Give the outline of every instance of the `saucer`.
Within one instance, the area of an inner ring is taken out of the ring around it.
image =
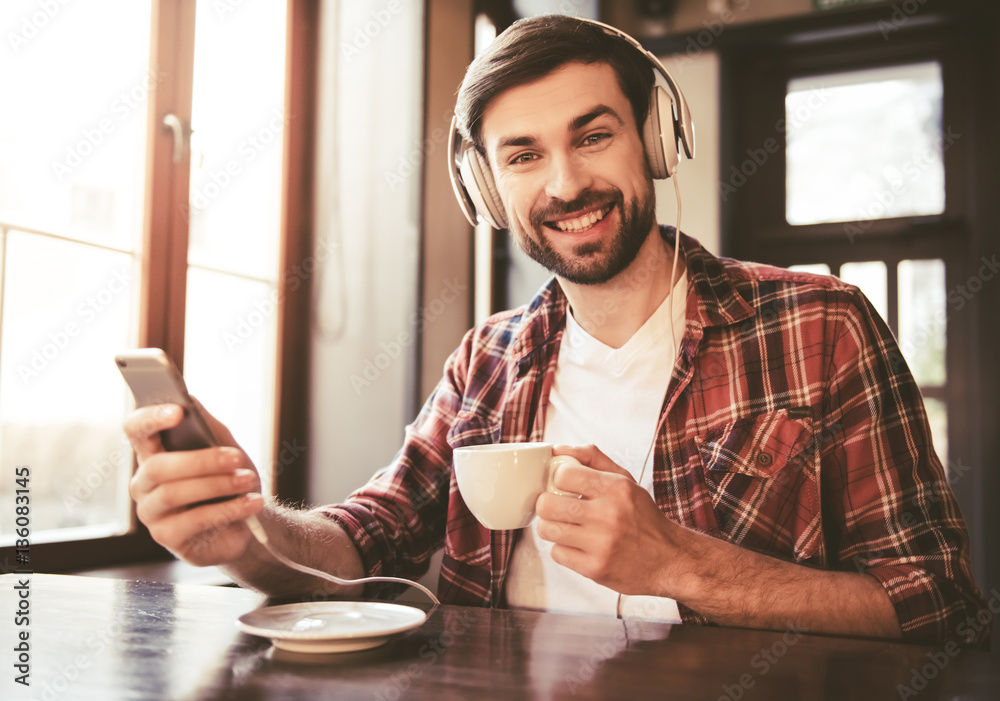
[[[275,647],[291,652],[330,653],[369,649],[384,644],[394,635],[411,630],[423,624],[427,617],[426,612],[415,607],[383,602],[328,601],[296,603],[259,608],[242,615],[238,620],[238,625],[244,632],[271,639]]]

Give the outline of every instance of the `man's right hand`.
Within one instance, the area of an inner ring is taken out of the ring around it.
[[[220,565],[234,562],[245,554],[253,538],[243,520],[265,508],[259,476],[248,456],[236,443],[228,429],[198,405],[222,446],[191,451],[165,452],[158,432],[181,423],[182,409],[174,404],[139,408],[127,417],[124,428],[138,458],[138,467],[130,483],[130,494],[137,504],[137,514],[155,540],[179,557],[197,566]],[[216,503],[205,504],[201,501],[236,496],[236,498]]]

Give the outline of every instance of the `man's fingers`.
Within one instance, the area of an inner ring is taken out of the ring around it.
[[[557,445],[553,447],[553,455],[568,455],[574,457],[582,464],[595,470],[632,477],[630,473],[618,465],[593,444],[578,447],[563,445]]]
[[[124,430],[137,455],[140,462],[152,454],[163,451],[163,447],[160,438],[159,432],[178,425],[182,419],[183,413],[179,405],[165,404],[139,408],[132,412],[126,419],[124,423]]]
[[[567,463],[559,465],[555,470],[552,476],[551,486],[562,492],[581,495],[585,499],[593,499],[605,494],[617,483],[622,482],[623,476],[615,472],[598,470],[587,466]],[[632,476],[625,472],[625,478],[634,483]]]
[[[234,473],[238,469],[243,468],[252,469],[252,463],[243,451],[233,447],[219,447],[193,451],[163,452],[154,454],[141,462],[130,484],[130,495],[137,500],[150,492],[161,484],[179,480]]]
[[[149,526],[150,533],[155,540],[169,549],[186,557],[216,539],[229,527],[259,512],[264,507],[264,497],[258,493],[251,493],[224,502],[203,505],[167,516]]]
[[[179,480],[163,483],[153,489],[141,501],[137,502],[137,516],[145,523],[151,523],[188,508],[193,504],[211,499],[216,499],[259,492],[260,488],[260,479],[255,471],[247,469],[240,469],[233,473]]]
[[[588,500],[576,498],[571,496],[554,494],[550,492],[543,492],[536,501],[536,512],[540,519],[571,524],[584,524],[587,519],[587,510],[590,504]]]

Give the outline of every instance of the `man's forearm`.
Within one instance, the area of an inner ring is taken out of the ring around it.
[[[891,601],[879,582],[869,575],[820,570],[779,560],[694,531],[688,531],[686,572],[676,584],[679,601],[717,624],[779,630],[795,624],[810,632],[888,638],[902,637],[898,619]]]
[[[270,547],[292,561],[347,579],[363,577],[362,563],[359,553],[346,533],[333,521],[313,512],[290,509],[271,503],[258,516],[267,533]],[[223,566],[228,575],[241,584],[261,591],[273,597],[288,597],[340,595],[358,596],[364,586],[340,587],[326,580],[292,570],[276,560],[254,539],[241,559]]]

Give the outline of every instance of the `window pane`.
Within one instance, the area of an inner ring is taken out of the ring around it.
[[[788,269],[792,271],[813,273],[815,274],[828,275],[832,272],[827,264],[819,263],[821,264],[801,264],[789,266]]]
[[[113,362],[114,353],[136,345],[138,269],[135,265],[142,231],[146,143],[147,97],[162,75],[149,67],[151,4],[150,0],[108,0],[98,3],[41,3],[34,0],[0,2],[0,24],[5,30],[0,86],[0,229],[3,290],[0,349],[0,474],[13,475],[15,466],[26,465],[31,469],[32,537],[38,542],[122,533],[130,527],[127,484],[132,458],[121,428],[131,397]],[[0,542],[10,542],[13,512],[0,513]],[[0,501],[11,505],[11,484],[0,484]]]
[[[947,428],[947,417],[946,404],[941,400],[924,398],[924,403],[931,430],[934,448],[941,462],[947,467],[949,458],[948,451]]]
[[[16,466],[28,465],[31,476],[32,529],[37,540],[51,538],[40,531],[93,526],[101,535],[129,530],[129,503],[126,486],[131,466],[131,454],[121,428],[129,394],[113,361],[114,353],[134,345],[133,256],[25,233],[11,232],[7,237],[0,366],[0,474],[12,476]],[[0,513],[0,541],[10,541],[14,513],[9,509]],[[0,502],[12,504],[12,479],[0,483]],[[73,537],[61,531],[59,538]]]
[[[0,5],[0,25],[5,29],[0,87],[4,108],[0,110],[0,221],[131,249],[141,231],[144,172],[147,94],[159,77],[149,70],[150,1],[109,0],[99,3],[49,3],[54,13],[50,19],[39,2],[23,0]]]
[[[942,213],[945,205],[943,155],[953,137],[942,133],[942,85],[940,63],[925,63],[791,79],[786,98],[787,181],[786,220],[795,225]]]
[[[225,423],[260,471],[267,492],[273,442],[274,412],[274,374],[277,312],[273,301],[275,286],[226,274],[193,268],[189,270],[184,375],[190,392],[200,400],[210,412]]]
[[[234,7],[198,0],[196,21],[190,214],[190,237],[185,362],[185,375],[191,391],[228,426],[259,469],[267,492],[274,433],[277,310],[275,304],[280,246],[280,212],[284,129],[294,127],[294,118],[283,115],[285,64],[285,2],[245,3]]]
[[[859,287],[883,319],[888,322],[887,271],[885,263],[881,261],[871,261],[867,262],[853,262],[842,264],[840,271],[840,278],[844,281]]]
[[[946,306],[945,266],[943,260],[908,260],[900,262],[898,268],[899,312],[899,341],[902,352],[919,385],[942,386],[945,382]]]
[[[190,197],[190,237],[189,260],[194,265],[221,268],[247,275],[275,280],[280,209],[283,131],[291,123],[283,113],[285,54],[285,2],[244,3],[220,13],[220,4],[202,0],[197,4],[194,83],[192,110],[192,155]]]

